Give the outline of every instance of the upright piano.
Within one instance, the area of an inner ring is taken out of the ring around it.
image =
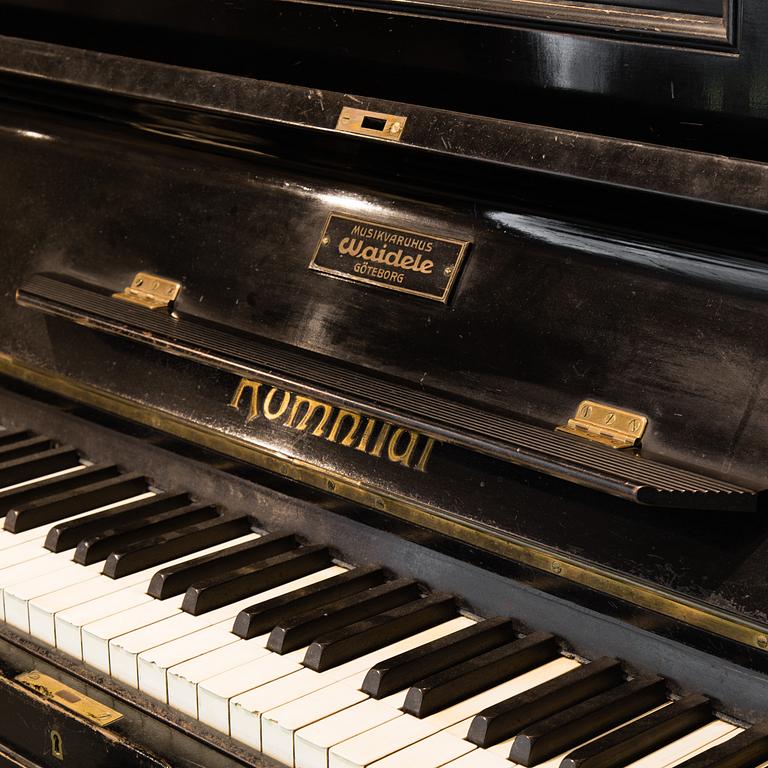
[[[762,0],[0,0],[0,634],[0,766],[125,768],[288,766],[299,768],[757,768],[768,765],[768,528],[763,491],[768,485],[768,5]]]

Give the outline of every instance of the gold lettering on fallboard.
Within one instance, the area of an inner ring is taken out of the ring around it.
[[[413,431],[402,428],[397,428],[393,434],[388,446],[387,453],[389,460],[395,463],[399,463],[406,467],[410,466],[410,461],[414,451],[419,435],[418,433]],[[408,436],[407,444],[404,450],[399,449],[400,438],[406,435]]]
[[[274,395],[279,391],[275,388],[271,388],[264,401],[264,415],[268,420],[273,421],[277,419],[287,410],[291,397],[291,393],[287,391],[284,392],[280,404],[276,410],[272,410],[272,402]]]
[[[301,406],[306,404],[306,409],[304,414],[298,422],[295,427],[298,431],[302,431],[306,430],[313,416],[320,409],[324,410],[320,421],[310,433],[317,437],[321,437],[326,424],[330,417],[333,409],[331,405],[323,403],[314,399],[296,394],[293,406],[289,417],[283,426],[294,428],[294,422]]]
[[[251,396],[246,423],[250,422],[259,417],[258,406],[258,391],[262,385],[261,382],[254,381],[243,378],[240,381],[233,397],[229,404],[232,408],[239,409],[240,400],[246,390],[251,390]]]
[[[336,418],[327,438],[330,442],[336,442],[344,419],[350,419],[352,423],[344,437],[340,441],[341,445],[348,447],[353,445],[355,436],[361,421],[361,415],[354,412],[342,409],[339,409]]]
[[[239,411],[244,400],[247,406],[246,415],[246,425],[261,418],[262,413],[266,420],[274,422],[288,412],[288,416],[281,426],[300,432],[307,431],[313,436],[366,454],[420,472],[425,472],[435,444],[436,440],[419,432],[349,410],[255,380],[243,378],[238,384],[229,406]]]

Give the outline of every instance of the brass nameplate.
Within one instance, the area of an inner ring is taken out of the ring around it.
[[[331,213],[327,220],[320,240],[308,268],[330,275],[358,282],[382,287],[445,303],[457,278],[469,242],[431,235]]]
[[[18,675],[16,681],[33,690],[50,700],[100,726],[107,726],[124,716],[120,713],[110,708],[49,676],[34,670],[29,672]]]
[[[243,402],[247,407],[246,424],[261,419],[279,424],[283,428],[307,433],[317,438],[408,468],[421,472],[425,472],[436,440],[418,432],[348,410],[284,389],[280,389],[256,380],[243,378],[239,383],[229,405],[238,410]]]

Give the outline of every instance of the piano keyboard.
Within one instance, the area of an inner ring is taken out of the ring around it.
[[[711,701],[699,694],[672,696],[664,679],[650,675],[630,675],[617,659],[569,659],[557,638],[541,631],[522,635],[510,618],[481,619],[461,613],[453,596],[428,593],[421,585],[374,567],[352,567],[339,563],[325,547],[302,544],[291,532],[260,533],[247,516],[229,515],[185,495],[154,489],[147,479],[110,465],[90,465],[72,448],[24,431],[0,433],[0,588],[2,619],[8,624],[284,764],[301,768],[508,768],[512,766],[547,768],[755,768],[768,765],[768,722],[744,729],[717,717]]]

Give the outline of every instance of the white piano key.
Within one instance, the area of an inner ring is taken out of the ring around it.
[[[443,768],[518,768],[518,764],[514,763],[499,755],[482,749],[476,749],[457,759],[444,764]]]
[[[475,750],[476,746],[443,730],[427,738],[371,764],[373,768],[411,768],[415,766],[422,768],[439,768],[447,763]]]
[[[30,600],[28,605],[30,634],[54,647],[57,643],[55,625],[55,616],[59,612],[113,593],[119,589],[127,588],[146,581],[153,572],[143,571],[115,580],[100,575],[94,578],[52,591]]]
[[[227,652],[221,653],[214,649],[209,652],[202,648],[191,658],[181,661],[167,669],[166,678],[166,690],[169,704],[197,718],[197,685],[203,680],[259,658],[266,654],[266,645],[269,635],[265,634],[248,640],[237,639],[234,645],[227,644]],[[343,573],[345,569],[337,566],[332,566],[252,596],[236,603],[229,622],[230,630],[235,615],[244,608],[302,588],[309,585]]]
[[[369,697],[359,690],[368,671],[377,661],[388,658],[454,633],[475,623],[462,615],[453,619],[421,632],[347,663],[356,669],[351,676],[329,686],[322,673],[315,673],[313,677],[303,673],[303,684],[307,691],[292,699],[285,700],[285,695],[273,689],[278,686],[288,691],[288,686],[294,681],[289,678],[250,697],[251,708],[260,700],[270,701],[269,709],[261,714],[261,744],[259,748],[269,756],[293,765],[293,741],[295,732],[316,721],[328,717],[345,708],[359,703]],[[237,720],[251,719],[258,716],[258,710],[238,713]],[[255,740],[253,735],[257,730],[255,726],[249,730],[242,728],[244,738]],[[233,716],[232,735],[237,738],[238,729]],[[337,669],[350,669],[345,664]],[[290,754],[291,758],[287,760],[284,756]]]
[[[625,768],[670,768],[705,750],[735,735],[743,729],[720,720],[716,720],[674,741],[646,756],[628,764]]]
[[[360,687],[368,670],[376,663],[461,629],[472,623],[470,619],[459,617],[438,625],[320,673],[305,667],[289,676],[234,697],[229,706],[233,737],[239,740],[261,738],[260,720],[263,713],[289,703],[339,681],[355,676],[349,683],[354,688]],[[280,738],[279,727],[275,727],[274,732]],[[265,750],[261,743],[257,748]]]
[[[48,530],[54,525],[67,520],[73,520],[96,512],[115,507],[155,495],[150,492],[129,498],[116,503],[100,507],[18,534],[3,533],[16,539],[18,543],[0,551],[0,602],[2,606],[2,619],[5,620],[5,606],[4,590],[14,584],[21,584],[51,573],[69,570],[74,574],[82,574],[84,567],[71,561],[75,550],[53,553],[45,549],[44,544]],[[18,537],[23,537],[29,533],[35,533],[36,537],[23,542],[18,542]],[[28,632],[28,618],[23,628]],[[15,617],[21,621],[21,612]],[[89,578],[93,573],[85,571]]]
[[[303,669],[301,662],[306,652],[306,648],[302,648],[284,655],[271,653],[247,664],[201,681],[198,685],[198,720],[224,733],[229,733],[229,702],[234,696]]]
[[[363,768],[467,718],[487,707],[560,675],[579,666],[578,662],[564,658],[560,658],[451,706],[426,718],[421,719],[405,714],[333,747],[329,752],[329,768]]]
[[[153,574],[164,567],[170,566],[238,544],[258,536],[258,534],[250,534],[241,538],[215,545],[209,548],[155,566],[142,572],[147,577],[142,581],[125,588],[123,579],[130,579],[131,575],[116,580],[105,576],[101,577],[114,585],[114,591],[82,603],[78,602],[66,609],[61,609],[54,615],[55,632],[57,647],[76,658],[83,658],[82,637],[82,627],[115,614],[145,603],[160,602],[145,593]]]
[[[249,606],[281,595],[344,572],[343,568],[333,566],[262,592],[254,594],[214,610],[197,615],[182,612],[165,620],[111,640],[109,646],[112,675],[118,679],[134,687],[138,687],[138,656],[142,652],[226,620],[233,623],[236,616],[241,610]],[[263,644],[267,643],[264,637]]]
[[[57,647],[66,653],[79,659],[83,659],[82,632],[82,627],[97,620],[135,607],[142,604],[152,603],[154,599],[145,593],[146,585],[139,584],[132,587],[124,588],[57,613],[54,618]]]
[[[81,628],[83,657],[84,662],[111,675],[109,649],[109,641],[113,638],[160,621],[180,612],[183,599],[183,594],[163,601],[148,597],[150,602],[145,602],[85,625]]]
[[[30,633],[29,612],[29,601],[58,589],[76,585],[80,585],[98,577],[102,567],[102,562],[86,566],[70,562],[71,567],[57,568],[42,575],[5,587],[3,591],[3,602],[6,619],[8,623],[25,632]]]
[[[289,766],[294,765],[294,732],[307,725],[367,700],[368,696],[348,682],[340,681],[263,714],[261,718],[261,751],[278,761]],[[235,728],[233,719],[233,731],[239,734],[237,738],[241,741],[255,734],[255,730],[250,733],[241,733]],[[245,742],[252,746],[256,746],[258,739],[252,738]]]
[[[317,721],[295,732],[294,737],[294,756],[296,768],[328,768],[328,753],[330,748],[357,735],[370,730],[403,714],[400,710],[404,703],[407,689],[379,700],[367,699],[358,704]]]
[[[150,649],[140,654],[138,658],[138,675],[139,689],[145,693],[166,703],[168,699],[167,686],[167,672],[170,668],[190,660],[196,657],[238,642],[239,638],[231,632],[233,622],[225,621],[178,639]]]
[[[201,664],[195,658],[168,669],[167,680],[168,703],[171,707],[195,718],[198,718],[197,687],[200,680],[255,661],[272,653],[266,648],[267,634],[246,641],[242,640],[222,647],[205,654],[205,661]]]

